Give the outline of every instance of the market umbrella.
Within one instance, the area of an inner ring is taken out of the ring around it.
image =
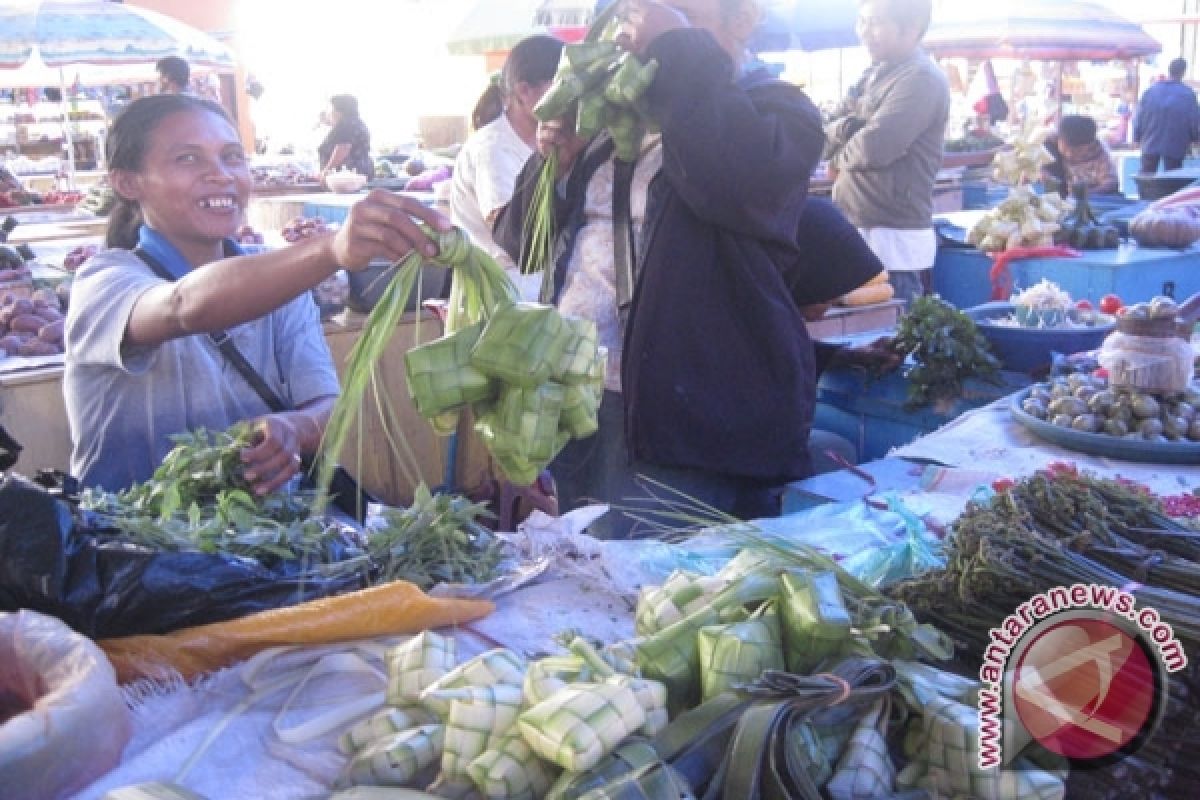
[[[858,0],[765,0],[764,5],[764,16],[751,41],[750,48],[756,52],[779,52],[791,50],[815,51],[856,46],[859,44],[855,28]]]
[[[925,48],[940,57],[990,58],[995,57],[1023,58],[1050,61],[1127,59],[1158,53],[1163,47],[1137,24],[1118,15],[1102,3],[1083,0],[1017,0],[978,7],[970,3],[947,4],[936,15],[924,41]]]
[[[51,67],[85,64],[105,65],[151,63],[164,56],[177,55],[194,64],[233,70],[234,60],[230,49],[207,34],[168,16],[135,6],[101,0],[17,0],[0,5],[0,69],[18,69],[37,54],[43,63]]]
[[[456,55],[473,55],[510,49],[524,37],[538,33],[548,33],[566,41],[577,41],[583,37],[598,5],[592,0],[509,0],[505,2],[494,0],[479,0],[452,32],[446,42],[449,53]]]
[[[143,75],[153,76],[153,64],[163,56],[178,55],[196,66],[231,70],[235,64],[231,50],[216,39],[173,18],[143,8],[100,0],[18,0],[0,5],[0,86],[41,86],[59,84],[65,102],[69,68],[87,64],[90,68],[74,75],[91,74],[93,84]],[[74,174],[74,150],[68,126],[64,125],[70,170]]]

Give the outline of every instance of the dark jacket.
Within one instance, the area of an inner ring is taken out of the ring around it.
[[[636,458],[660,465],[699,469],[733,476],[782,481],[806,476],[810,471],[807,443],[815,402],[814,354],[793,289],[804,285],[803,270],[812,254],[796,244],[806,204],[809,178],[824,145],[819,112],[799,89],[783,82],[751,79],[747,89],[733,81],[733,63],[705,30],[683,29],[663,34],[649,49],[660,68],[646,98],[662,130],[663,167],[651,184],[636,261],[636,280],[625,333],[622,382],[629,447]],[[580,226],[586,182],[605,154],[587,153],[576,163],[558,209],[555,296],[561,289],[575,236]],[[519,178],[513,200],[496,221],[496,240],[516,258],[521,245],[523,223],[541,161],[535,154]],[[858,283],[844,287],[832,276],[827,287],[800,289],[806,303],[829,299],[862,283],[879,268],[875,265]],[[848,284],[855,280],[838,270],[838,252],[826,251],[821,268]],[[823,205],[826,222],[830,212],[854,233],[831,205]]]
[[[1178,80],[1163,80],[1149,87],[1143,95],[1134,120],[1133,137],[1139,144],[1143,154],[1183,159],[1192,143],[1200,139],[1200,109],[1195,91]]]

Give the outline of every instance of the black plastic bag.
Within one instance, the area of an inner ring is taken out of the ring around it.
[[[29,609],[56,616],[80,633],[96,639],[128,635],[165,633],[181,628],[226,620],[364,587],[361,574],[319,579],[302,573],[304,565],[289,562],[269,569],[252,560],[203,553],[156,551],[119,540],[117,531],[102,526],[95,515],[77,511],[42,488],[18,476],[8,476],[0,485],[0,611]]]

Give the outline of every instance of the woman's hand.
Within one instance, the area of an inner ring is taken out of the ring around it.
[[[339,265],[350,270],[364,269],[373,259],[399,260],[416,249],[429,258],[437,254],[437,246],[419,227],[419,222],[424,222],[437,231],[448,232],[454,227],[446,216],[412,198],[377,189],[352,206],[345,221],[332,239],[333,255]]]
[[[617,39],[623,48],[639,56],[643,55],[650,44],[662,34],[675,29],[692,27],[688,17],[682,12],[655,0],[624,0],[626,5],[621,17],[621,28]]]
[[[537,145],[539,153],[546,157],[552,152],[557,152],[559,176],[568,174],[579,155],[587,147],[587,140],[580,137],[575,133],[575,122],[573,117],[539,122],[537,132]]]
[[[242,451],[243,475],[257,495],[266,495],[281,488],[299,471],[301,464],[301,441],[299,433],[287,414],[272,414],[260,418],[254,422],[254,444]]]

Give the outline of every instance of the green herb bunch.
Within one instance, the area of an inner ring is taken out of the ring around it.
[[[92,489],[81,494],[81,507],[100,514],[129,540],[157,550],[176,551],[190,550],[252,558],[269,565],[280,560],[306,559],[318,563],[327,563],[346,553],[348,544],[339,527],[309,513],[309,507],[314,501],[314,492],[277,492],[261,497],[254,495],[243,474],[240,452],[253,441],[253,431],[248,424],[240,423],[223,432],[200,430],[171,437],[176,444],[149,480],[116,494]]]
[[[976,378],[995,382],[999,364],[986,341],[970,318],[936,296],[923,296],[913,301],[907,313],[902,316],[893,344],[894,351],[906,357],[911,356],[916,363],[906,372],[909,383],[907,405],[911,408],[936,403],[952,402],[962,396],[964,379]]]
[[[404,578],[425,590],[440,582],[473,584],[486,582],[496,576],[501,556],[501,541],[478,520],[490,514],[485,503],[473,503],[459,495],[432,494],[424,484],[417,487],[412,505],[405,509],[387,509],[382,513],[383,525],[370,531],[367,546],[375,571],[373,579],[376,583]]]

